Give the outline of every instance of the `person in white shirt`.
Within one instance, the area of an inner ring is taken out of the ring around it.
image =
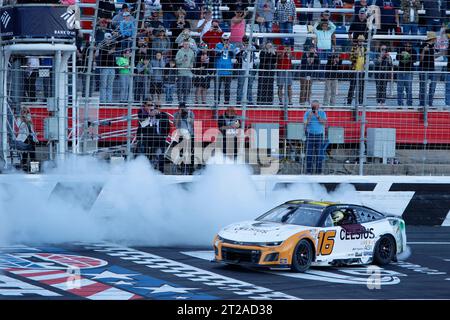
[[[204,13],[202,19],[198,21],[197,26],[197,31],[200,32],[200,37],[203,41],[203,35],[211,29],[212,21],[213,20],[212,15],[212,11],[209,9],[207,9]]]
[[[35,132],[32,120],[30,111],[28,107],[22,107],[20,112],[20,116],[16,120],[17,133],[16,140],[14,141],[12,146],[18,150],[23,151],[28,151],[30,162],[36,160],[35,146],[39,141]],[[25,166],[27,162],[27,156],[22,157],[22,166]]]

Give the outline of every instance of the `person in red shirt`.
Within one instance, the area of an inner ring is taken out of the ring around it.
[[[208,46],[208,48],[215,48],[217,44],[221,42],[221,38],[224,32],[221,29],[219,25],[219,21],[217,20],[213,20],[211,26],[210,30],[205,33],[202,38],[203,42],[205,42]]]
[[[291,106],[292,102],[292,57],[292,50],[290,46],[281,46],[278,48],[277,71],[278,69],[277,75],[278,97],[279,97],[280,105],[284,105],[283,104],[285,93],[283,89],[287,87],[288,102]]]

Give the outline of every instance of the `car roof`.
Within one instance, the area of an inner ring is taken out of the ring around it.
[[[292,200],[285,202],[285,204],[296,205],[300,205],[304,204],[311,205],[324,208],[334,205],[336,205],[341,204],[337,202],[325,201],[320,201],[304,199],[295,199],[297,200]]]

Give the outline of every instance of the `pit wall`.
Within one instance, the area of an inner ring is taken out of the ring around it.
[[[257,175],[252,177],[256,189],[267,198],[273,192],[293,187],[299,184],[315,185],[320,184],[330,195],[343,184],[351,185],[350,191],[356,193],[362,203],[376,209],[383,208],[390,213],[400,216],[410,225],[450,226],[450,176],[434,177],[392,176],[300,176],[296,175],[274,176]],[[8,189],[8,184],[31,183],[48,192],[48,197],[69,195],[81,199],[83,208],[89,210],[95,205],[107,183],[107,177],[103,176],[81,175],[77,176],[61,175],[0,175],[0,187]],[[180,184],[187,189],[202,176],[160,176],[162,183],[173,184]],[[334,200],[330,198],[313,200]],[[304,198],[299,193],[298,198]]]

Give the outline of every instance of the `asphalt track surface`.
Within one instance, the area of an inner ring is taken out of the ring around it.
[[[108,243],[86,243],[40,246],[24,245],[0,248],[0,299],[56,299],[122,300],[139,299],[189,300],[246,299],[252,300],[269,299],[450,299],[450,227],[408,227],[407,232],[411,254],[408,259],[379,269],[371,266],[313,268],[303,275],[285,271],[274,271],[227,267],[208,261],[212,254],[211,248],[164,248],[127,246]],[[77,267],[68,269],[68,265]]]

